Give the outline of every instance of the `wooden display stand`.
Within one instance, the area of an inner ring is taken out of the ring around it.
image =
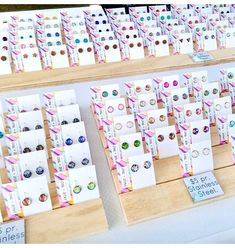
[[[48,164],[51,181],[49,188],[52,205],[53,210],[41,213],[26,217],[24,217],[25,223],[25,239],[26,243],[56,243],[76,240],[91,235],[100,233],[109,230],[103,205],[101,198],[96,199],[73,205],[62,208],[61,209],[59,204],[54,179],[54,171],[50,152],[51,144],[48,125],[46,120],[45,110],[42,109],[46,137],[46,141],[48,150]],[[0,207],[4,222],[5,223],[9,221],[7,215],[5,205],[2,196],[0,198]],[[7,183],[7,172],[5,168],[1,168],[0,172],[2,183]],[[3,147],[3,155],[8,156],[7,147]],[[5,133],[9,133],[7,129]]]

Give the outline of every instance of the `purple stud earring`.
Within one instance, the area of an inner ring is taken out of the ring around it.
[[[83,136],[80,136],[78,139],[79,144],[80,143],[84,143],[86,140],[87,139]]]

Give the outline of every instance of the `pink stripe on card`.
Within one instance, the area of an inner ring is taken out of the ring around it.
[[[115,145],[119,142],[118,139],[117,139],[113,137],[113,138],[108,139],[108,141],[114,145]]]
[[[180,146],[179,149],[180,150],[184,153],[188,152],[189,148],[188,150],[188,147],[184,146]]]
[[[5,157],[6,161],[7,161],[12,164],[18,163],[17,162],[18,160],[14,157]]]
[[[127,162],[123,160],[119,160],[121,161],[116,161],[116,163],[122,167],[126,167],[127,166]]]
[[[50,150],[52,151],[51,152],[58,156],[62,154],[64,150],[63,148],[54,148]]]
[[[17,136],[13,134],[9,134],[5,136],[5,137],[11,141],[16,141],[17,140]]]
[[[113,122],[109,119],[104,119],[103,122],[107,125],[111,125],[112,123]]]
[[[11,185],[5,185],[7,186],[2,186],[2,190],[3,189],[8,192],[13,192],[15,189],[15,187]]]
[[[60,180],[65,180],[67,178],[64,174],[60,173],[58,174],[54,174],[54,176]]]
[[[154,136],[154,132],[150,130],[146,130],[144,133],[149,137],[153,137]]]
[[[181,106],[175,106],[174,109],[178,112],[182,112],[183,111],[183,107]]]
[[[16,121],[17,120],[17,116],[15,115],[8,115],[7,118],[8,119],[12,121]]]
[[[192,75],[187,73],[186,73],[182,75],[184,76],[184,77],[188,79],[192,77]]]
[[[223,117],[218,117],[218,119],[221,123],[225,123],[227,120]]]
[[[187,123],[183,123],[185,124],[180,124],[180,127],[184,130],[188,130],[189,128],[189,124]]]
[[[95,93],[99,92],[100,90],[100,88],[96,87],[90,87],[90,91],[91,90]]]
[[[61,132],[60,131],[60,127],[52,127],[50,128],[49,128],[52,132],[57,133]]]
[[[46,112],[51,115],[55,115],[57,112],[57,110],[55,109],[46,109]]]
[[[145,119],[147,115],[146,113],[137,113],[137,116],[141,119]]]

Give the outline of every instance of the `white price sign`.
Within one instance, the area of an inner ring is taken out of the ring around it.
[[[24,244],[25,242],[25,224],[24,219],[20,219],[20,220],[8,222],[6,223],[0,224],[0,244]]]
[[[184,178],[184,182],[192,198],[193,202],[196,202],[216,197],[224,194],[224,193],[217,180],[212,172],[208,172],[206,173],[201,174],[194,176]]]

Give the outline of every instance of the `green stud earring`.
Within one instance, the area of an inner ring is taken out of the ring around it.
[[[94,190],[96,186],[97,185],[93,182],[90,182],[87,186],[88,189],[90,190]]]
[[[123,142],[125,143],[122,143],[122,149],[126,150],[127,149],[129,148],[129,144],[127,142]]]
[[[104,97],[108,97],[108,92],[107,91],[103,91],[102,96]]]
[[[75,194],[79,194],[81,192],[82,188],[80,185],[76,185],[73,189],[73,191]]]
[[[135,140],[134,142],[134,146],[137,147],[139,147],[141,143],[139,140]]]

